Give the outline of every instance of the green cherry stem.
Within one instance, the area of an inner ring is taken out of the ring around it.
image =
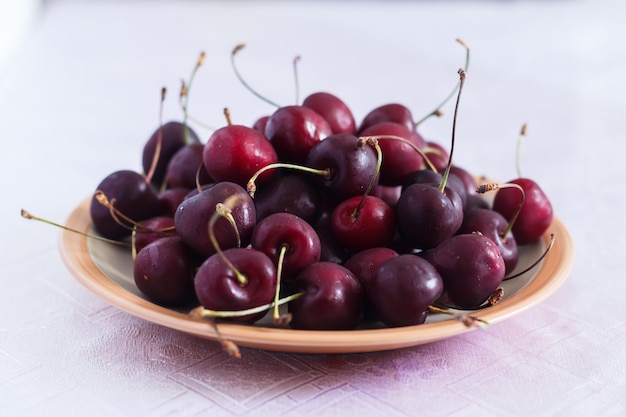
[[[361,208],[367,196],[370,195],[371,191],[373,188],[380,173],[383,158],[382,149],[381,149],[377,139],[373,137],[362,137],[358,139],[357,146],[362,147],[368,144],[374,148],[377,154],[377,160],[374,172],[370,181],[364,193],[359,202],[355,208],[351,216],[352,222],[356,221]]]
[[[524,205],[525,201],[525,192],[523,188],[517,184],[513,183],[506,183],[502,184],[492,183],[484,184],[477,187],[476,192],[480,194],[505,188],[514,188],[518,190],[521,194],[521,198],[520,203],[516,209],[508,224],[506,228],[501,235],[502,239],[506,239],[506,237],[511,231],[517,218],[519,215]]]
[[[273,106],[277,108],[281,107],[280,105],[270,100],[256,91],[244,80],[239,71],[236,65],[235,61],[235,57],[245,46],[245,44],[237,44],[231,53],[231,64],[236,76],[243,85],[247,89],[253,94],[260,99]]]
[[[217,220],[221,217],[225,217],[229,220],[229,216],[225,213],[229,213],[236,204],[240,201],[240,197],[234,195],[229,197],[222,203],[218,203],[214,212],[209,221],[208,226],[209,237],[218,255],[222,260],[236,276],[237,281],[240,286],[245,286],[248,282],[248,278],[236,268],[232,262],[226,257],[220,247],[214,232],[214,226]],[[231,223],[238,234],[238,231],[233,219]],[[238,241],[240,246],[239,234],[237,235]]]
[[[229,311],[219,310],[215,310],[205,309],[203,306],[197,307],[190,311],[189,315],[195,318],[201,319],[208,318],[231,318],[240,317],[265,311],[267,311],[277,305],[279,306],[288,303],[301,297],[305,293],[300,292],[296,293],[278,300],[279,301],[244,310]]]
[[[291,169],[306,172],[325,177],[326,179],[330,179],[331,175],[331,171],[329,168],[325,169],[317,169],[300,165],[287,163],[272,163],[274,164],[269,164],[262,168],[257,171],[250,179],[247,184],[247,191],[253,199],[257,189],[256,185],[256,181],[259,176],[263,173],[271,169]]]
[[[458,110],[461,94],[465,82],[466,74],[463,69],[459,69],[458,72],[459,76],[459,80],[458,93],[455,106],[453,119],[451,145],[450,149],[448,162],[445,170],[442,176],[442,180],[439,186],[440,192],[444,192],[445,188],[450,172],[452,165],[452,161],[455,143],[456,129]]]
[[[417,127],[426,120],[434,116],[440,117],[443,114],[441,109],[455,94],[460,87],[460,83],[457,83],[455,87],[445,99],[431,112],[415,123],[415,127]],[[456,40],[461,46],[465,48],[466,54],[465,60],[464,71],[466,72],[468,71],[470,55],[470,50],[466,43],[462,40],[457,38]]]

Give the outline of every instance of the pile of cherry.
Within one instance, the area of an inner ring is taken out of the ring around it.
[[[495,303],[502,283],[518,264],[518,246],[537,241],[552,223],[552,205],[538,185],[528,178],[518,178],[505,184],[483,186],[463,168],[452,164],[451,150],[421,137],[408,107],[392,103],[373,109],[358,126],[348,106],[333,94],[321,92],[309,95],[300,105],[284,106],[250,126],[227,123],[203,142],[187,123],[172,121],[158,126],[143,148],[143,173],[125,169],[108,175],[97,187],[89,209],[96,232],[107,239],[132,242],[134,278],[138,289],[155,303],[173,307],[199,307],[203,316],[252,323],[271,313],[277,323],[300,329],[352,329],[369,321],[392,327],[421,324],[430,312],[454,309],[473,310]],[[477,192],[495,189],[492,204]]]

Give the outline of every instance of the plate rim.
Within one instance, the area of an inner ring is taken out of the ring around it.
[[[299,330],[287,328],[278,328],[220,322],[218,326],[221,335],[239,346],[274,351],[297,353],[354,353],[390,350],[430,343],[475,330],[455,320],[451,319],[418,325],[392,328],[360,329],[343,331]],[[191,318],[185,314],[153,303],[129,292],[111,280],[98,269],[90,255],[87,242],[89,238],[74,232],[62,229],[59,245],[61,257],[66,267],[76,280],[101,299],[123,311],[148,321],[192,335],[215,341],[218,337],[211,325],[205,321]],[[515,294],[495,305],[475,314],[492,325],[535,306],[553,293],[564,283],[573,267],[574,249],[572,237],[562,222],[555,216],[549,229],[542,237],[544,244],[548,244],[553,232],[557,235],[550,253],[544,258],[534,278]],[[67,227],[86,232],[92,227],[89,212],[90,197],[74,208],[66,222]]]

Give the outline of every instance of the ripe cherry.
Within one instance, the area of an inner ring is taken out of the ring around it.
[[[289,311],[293,316],[290,324],[292,328],[311,330],[345,330],[354,329],[360,322],[363,312],[363,290],[357,278],[346,267],[330,262],[316,262],[305,269],[294,279],[294,290],[303,292],[302,296],[289,304]]]
[[[258,131],[243,125],[229,125],[215,131],[204,146],[203,153],[204,166],[210,177],[217,182],[224,181],[233,182],[245,187],[249,179],[260,169],[268,165],[278,162],[278,158],[272,144]],[[259,183],[268,180],[275,173],[269,172],[259,176]]]
[[[142,164],[144,173],[150,173],[156,151],[159,150],[158,161],[151,177],[151,183],[160,185],[164,178],[169,161],[174,154],[181,148],[187,144],[200,142],[198,136],[188,125],[175,121],[170,121],[155,130],[144,146],[142,157]],[[158,144],[160,139],[160,149]]]
[[[178,236],[162,237],[149,244],[139,251],[133,263],[133,276],[138,289],[151,300],[159,304],[170,306],[184,306],[195,299],[195,293],[193,279],[196,266],[192,252]]]
[[[513,233],[518,244],[523,245],[537,241],[546,231],[551,224],[553,219],[553,209],[550,201],[539,185],[533,180],[526,178],[518,178],[508,182],[516,184],[522,188],[525,196],[522,205],[522,195],[518,190],[510,188],[503,188],[499,189],[494,198],[493,209],[503,215],[510,222],[521,204],[521,208],[512,226]]]
[[[334,95],[326,92],[317,92],[306,97],[302,104],[303,106],[311,109],[322,116],[328,123],[333,134],[343,133],[350,134],[355,134],[356,130],[356,126],[354,117],[348,106],[340,99]]]
[[[180,148],[171,158],[167,166],[165,178],[168,188],[176,188],[180,187],[190,189],[194,188],[199,184],[201,185],[214,182],[204,167],[203,162],[203,155],[204,145],[200,143],[191,143]]]
[[[365,297],[364,302],[364,320],[375,320],[377,316],[369,295],[372,291],[370,287],[375,278],[377,270],[381,264],[392,257],[398,256],[398,252],[386,247],[378,247],[368,249],[358,252],[353,255],[345,262],[344,266],[352,272],[356,276],[364,290]]]
[[[142,175],[130,170],[120,170],[110,174],[99,183],[90,204],[90,215],[95,228],[102,236],[112,239],[117,239],[130,235],[134,223],[153,217],[161,213],[161,204],[156,194]],[[119,215],[112,216],[110,207],[102,204],[102,198],[105,198],[107,203],[111,204]],[[126,217],[132,221],[125,220],[121,217]]]
[[[393,122],[404,126],[410,130],[415,130],[415,123],[411,111],[404,105],[396,103],[390,103],[378,107],[372,110],[364,117],[358,130],[359,134],[369,127],[382,122]]]
[[[351,251],[357,251],[382,246],[387,246],[393,239],[396,228],[395,215],[390,206],[378,197],[369,195],[364,197],[353,197],[337,205],[332,214],[331,226],[334,235],[345,248]]]
[[[494,210],[482,208],[476,208],[465,213],[463,223],[458,232],[460,234],[479,233],[491,239],[497,246],[501,254],[505,264],[506,273],[513,271],[517,264],[519,259],[519,255],[516,240],[513,234],[509,229],[509,222],[500,214]]]
[[[320,115],[308,107],[300,106],[285,106],[279,108],[272,114],[267,122],[265,129],[265,136],[271,143],[281,161],[293,163],[303,163],[309,152],[316,144],[325,139],[332,134],[331,128],[326,120]]]
[[[422,324],[426,318],[428,306],[435,302],[442,294],[444,286],[442,278],[434,266],[424,259],[414,255],[407,254],[389,258],[379,266],[373,280],[367,288],[369,297],[381,321],[389,327],[395,327]]]
[[[288,213],[275,213],[261,220],[255,227],[251,240],[252,247],[264,253],[273,261],[276,266],[281,268],[281,280],[290,281],[302,270],[320,259],[321,247],[319,237],[311,225],[298,216]]]
[[[315,224],[321,213],[322,207],[322,198],[320,194],[320,190],[313,186],[312,182],[307,178],[301,175],[292,175],[288,174],[276,176],[264,187],[260,188],[255,195],[254,199],[258,221],[266,217],[271,214],[281,212],[290,213],[298,216],[311,224]]]
[[[377,158],[376,152],[370,146],[362,145],[357,137],[347,134],[336,134],[328,137],[313,147],[307,157],[305,165],[314,168],[322,170],[327,169],[331,170],[328,178],[317,175],[314,180],[322,186],[330,194],[339,201],[347,199],[351,197],[363,195],[368,187],[372,182],[372,176],[376,174]],[[376,179],[374,185],[378,184]]]
[[[196,273],[194,284],[196,294],[202,306],[206,309],[217,311],[236,311],[245,310],[271,303],[275,295],[276,281],[276,270],[272,261],[263,253],[255,249],[241,248],[233,248],[215,253],[204,261]],[[235,318],[236,321],[255,322],[267,313],[263,312]]]
[[[457,307],[468,309],[477,308],[487,300],[500,285],[505,275],[505,264],[497,245],[488,237],[477,234],[461,234],[449,238],[432,250],[424,251],[421,255],[434,266],[442,277],[447,298]]]
[[[215,253],[216,249],[211,239],[209,231],[209,223],[217,208],[230,197],[236,197],[239,202],[229,210],[231,218],[222,216],[216,221],[213,230],[221,249],[233,248],[239,246],[244,247],[248,245],[256,222],[256,213],[253,201],[244,189],[237,184],[230,182],[219,182],[207,189],[184,200],[177,209],[174,218],[177,232],[186,243],[201,255],[209,256]]]

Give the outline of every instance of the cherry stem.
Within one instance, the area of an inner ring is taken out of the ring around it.
[[[273,306],[273,320],[276,325],[287,325],[291,320],[291,314],[288,313],[282,316],[279,312],[279,307],[281,283],[282,272],[284,263],[284,259],[289,249],[289,245],[283,244],[280,248],[278,261],[277,266],[277,282]]]
[[[231,57],[231,61],[232,67],[236,75],[239,80],[250,92],[263,101],[280,109],[280,105],[268,99],[257,92],[245,81],[239,72],[237,67],[235,63],[235,55],[245,47],[245,44],[239,44],[232,50]]]
[[[132,228],[131,239],[131,256],[133,261],[135,260],[137,255],[136,244],[136,235],[138,231],[139,223]],[[166,228],[156,229],[151,229],[145,228],[141,231],[146,231],[159,234],[167,232],[174,231],[176,226],[171,226]]]
[[[232,121],[230,112],[228,108],[224,108],[223,112],[226,119],[227,125],[231,126],[232,125]]]
[[[382,150],[376,138],[372,137],[364,138],[366,137],[358,138],[357,146],[362,147],[368,144],[374,148],[377,154],[377,160],[374,172],[370,181],[364,193],[356,207],[351,215],[351,218],[353,222],[357,219],[361,208],[367,196],[370,195],[371,191],[373,188],[379,175],[382,164],[383,157]]]
[[[547,255],[551,250],[553,246],[556,239],[556,234],[552,233],[550,237],[550,240],[545,250],[539,258],[529,266],[523,270],[513,275],[509,276],[504,279],[505,280],[516,278],[528,272],[538,265]]]
[[[518,139],[517,143],[516,156],[516,165],[517,175],[520,179],[522,177],[521,170],[521,151],[523,140],[526,135],[527,131],[527,126],[528,125],[524,124],[521,129]]]
[[[301,58],[298,54],[297,56],[294,57],[293,62],[294,81],[295,83],[295,100],[296,104],[299,104],[300,100],[300,87],[298,71],[298,64]]]
[[[202,51],[199,56],[195,65],[192,71],[187,84],[186,85],[184,79],[182,82],[180,96],[181,107],[183,111],[183,123],[185,142],[187,145],[190,141],[190,137],[188,125],[188,114],[189,92],[196,74],[199,68],[203,64],[205,57],[205,53],[206,52]]]
[[[431,171],[437,172],[436,168],[425,153],[425,152],[418,147],[413,143],[405,138],[399,136],[393,135],[376,135],[374,136],[363,136],[362,138],[366,140],[372,139],[381,140],[395,140],[400,141],[408,145],[420,155],[424,162]]]
[[[489,323],[482,319],[475,316],[469,315],[466,313],[457,312],[442,308],[434,306],[428,306],[428,311],[432,313],[437,313],[444,314],[452,316],[456,320],[462,323],[467,327],[470,328],[475,326],[484,327],[489,325]]]
[[[276,305],[280,306],[297,299],[304,295],[303,291],[296,293],[278,300],[277,302],[273,302],[248,309],[242,310],[235,310],[231,311],[223,310],[214,310],[206,309],[202,306],[194,308],[189,314],[192,318],[202,319],[207,318],[235,318],[267,311]]]
[[[248,278],[236,268],[232,262],[226,257],[221,249],[214,232],[214,226],[216,222],[220,217],[224,217],[228,218],[224,213],[231,210],[235,205],[241,201],[241,197],[234,195],[229,197],[222,203],[218,203],[214,212],[209,221],[208,225],[209,237],[217,253],[223,261],[235,275],[238,283],[241,286],[245,286],[248,282]],[[237,230],[237,237],[240,247],[240,241],[237,227],[234,224],[234,229]]]
[[[415,127],[417,127],[423,122],[433,116],[439,117],[443,114],[441,109],[455,94],[460,87],[460,83],[457,83],[455,87],[447,97],[436,108],[436,109],[431,112],[415,123]],[[466,72],[468,71],[470,55],[470,50],[466,43],[462,40],[457,38],[456,40],[459,44],[465,48],[466,52],[466,56],[464,70]]]
[[[129,244],[126,242],[105,238],[101,236],[95,235],[80,231],[58,223],[36,216],[24,209],[21,209],[21,216],[26,219],[33,220],[48,224],[53,226],[58,227],[64,230],[78,234],[86,237],[121,246],[129,247]]]
[[[505,188],[514,188],[520,191],[521,195],[520,203],[516,209],[508,224],[506,229],[502,232],[501,236],[504,240],[511,231],[513,227],[515,222],[518,217],[525,202],[525,192],[523,188],[519,185],[514,183],[505,183],[503,184],[492,183],[488,184],[484,184],[477,187],[476,192],[482,194],[487,192]]]
[[[458,93],[455,106],[453,119],[451,143],[448,162],[445,170],[442,176],[442,180],[439,186],[440,193],[444,191],[449,175],[452,165],[452,161],[455,143],[456,129],[458,110],[461,94],[465,82],[466,74],[463,69],[459,69],[458,72],[460,81],[458,87]]]
[[[272,163],[274,164],[269,164],[262,168],[257,171],[250,179],[247,184],[247,191],[253,199],[257,189],[256,185],[256,181],[259,176],[263,173],[271,169],[283,168],[297,170],[317,175],[323,176],[327,179],[331,179],[331,172],[330,168],[324,169],[317,169],[300,165],[293,164],[287,163]]]
[[[116,199],[109,200],[103,191],[97,190],[94,195],[94,197],[98,203],[109,209],[110,214],[117,224],[127,229],[132,231],[134,227],[139,227],[143,231],[152,231],[152,229],[146,228],[135,220],[130,218],[120,211],[114,206]]]
[[[232,214],[232,209],[224,204],[219,202],[216,206],[216,211],[229,222],[235,232],[237,240],[237,248],[241,247],[241,240],[238,228],[235,220]]]
[[[223,337],[218,327],[214,317],[210,315],[203,314],[205,310],[202,306],[190,310],[189,314],[190,318],[195,319],[201,320],[205,320],[209,322],[217,338],[221,345],[223,351],[230,356],[238,359],[242,357],[239,349],[235,343]],[[210,309],[205,311],[211,311]]]
[[[146,181],[149,185],[156,170],[156,169],[160,156],[163,139],[163,104],[165,99],[166,93],[166,88],[162,86],[161,93],[161,97],[159,115],[159,127],[157,135],[157,139],[155,147],[155,150],[149,171],[146,175]]]

